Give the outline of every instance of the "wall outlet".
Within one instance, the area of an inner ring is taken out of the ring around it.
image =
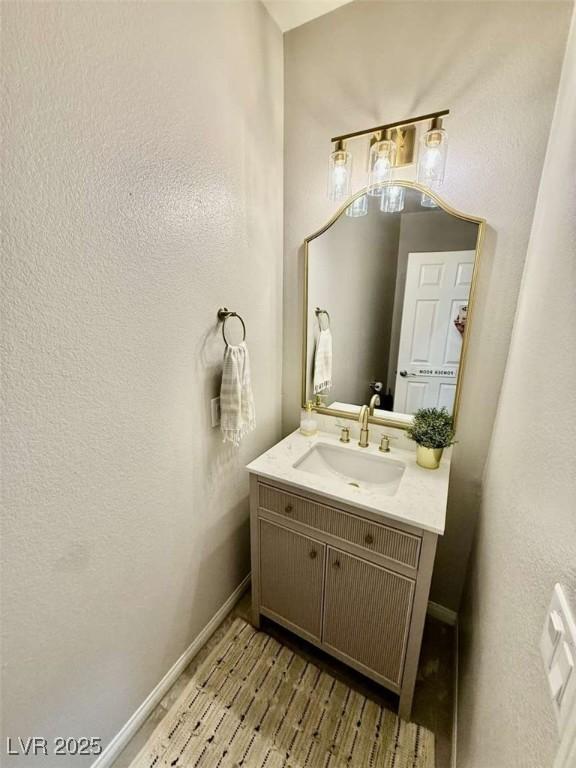
[[[220,397],[216,397],[211,399],[210,406],[211,404],[211,427],[217,427],[221,422]]]

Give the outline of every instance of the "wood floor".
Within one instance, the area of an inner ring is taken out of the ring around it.
[[[413,705],[412,720],[426,727],[436,734],[436,768],[450,768],[453,702],[453,657],[454,639],[453,628],[431,617],[427,617]],[[113,764],[111,768],[128,768],[145,743],[179,696],[195,671],[222,636],[236,615],[250,621],[250,593],[248,592],[236,606],[231,613],[182,674]],[[311,645],[271,622],[263,620],[262,629],[307,659],[368,697],[394,711],[398,705],[398,697]]]

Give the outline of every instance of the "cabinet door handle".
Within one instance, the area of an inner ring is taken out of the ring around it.
[[[311,550],[309,554],[310,559],[316,559],[317,555],[317,553],[315,550]]]
[[[293,509],[292,505],[288,504],[287,506],[286,504],[285,511],[288,515],[289,514],[293,511]]]
[[[338,569],[340,569],[341,565],[339,560],[335,560],[333,563],[333,568]]]
[[[373,536],[371,534],[367,534],[364,539],[366,544],[369,545],[373,544],[374,538],[373,540]]]

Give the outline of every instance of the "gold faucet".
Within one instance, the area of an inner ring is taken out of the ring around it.
[[[359,422],[361,427],[360,432],[360,438],[358,444],[361,447],[368,447],[369,443],[369,432],[368,425],[369,407],[366,405],[362,405],[359,416]]]
[[[359,416],[360,430],[360,437],[358,445],[361,447],[369,447],[369,438],[368,417],[374,415],[374,410],[375,406],[380,405],[380,399],[378,395],[374,394],[371,399],[369,405],[362,405]]]

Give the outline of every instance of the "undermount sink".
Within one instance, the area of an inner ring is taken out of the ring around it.
[[[317,443],[292,466],[296,469],[322,477],[336,479],[350,486],[372,490],[382,494],[391,496],[395,494],[397,490],[405,470],[405,464],[400,461],[370,453],[362,453],[362,449],[357,450],[337,446],[327,443]]]

